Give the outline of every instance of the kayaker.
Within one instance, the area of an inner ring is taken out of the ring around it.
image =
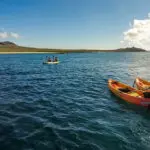
[[[58,60],[58,58],[56,56],[54,61],[57,62]]]
[[[51,62],[51,58],[49,56],[47,61],[50,62]]]

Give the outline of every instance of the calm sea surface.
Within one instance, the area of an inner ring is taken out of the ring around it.
[[[150,150],[150,114],[145,109],[125,102],[115,97],[107,88],[107,82],[108,78],[113,78],[128,84],[132,85],[135,78],[137,76],[150,80],[150,53],[87,53],[85,54],[72,54],[58,55],[61,63],[57,65],[43,65],[42,63],[47,54],[29,54],[0,55],[0,150],[83,150]]]

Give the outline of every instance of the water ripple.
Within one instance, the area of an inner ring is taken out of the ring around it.
[[[62,61],[58,66],[42,65],[42,59],[47,55],[9,55],[8,62],[4,61],[8,55],[0,55],[0,79],[1,77],[0,87],[0,149],[15,150],[39,150],[43,149],[66,150],[80,150],[84,149],[89,150],[111,150],[115,149],[124,150],[134,150],[141,149],[146,150],[150,149],[149,143],[150,141],[150,130],[149,126],[150,122],[150,116],[144,109],[124,102],[112,95],[108,89],[107,84],[108,78],[114,78],[131,85],[137,74],[150,80],[148,69],[148,61],[147,54],[143,53],[136,53],[132,54],[126,53],[94,53],[90,54],[77,54],[61,55],[59,56]]]

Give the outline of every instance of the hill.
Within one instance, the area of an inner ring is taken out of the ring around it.
[[[15,43],[7,41],[3,41],[5,42],[0,42],[0,48],[2,46],[6,46],[10,47],[13,46],[17,46]]]
[[[6,41],[4,42],[0,42],[0,53],[79,53],[96,52],[146,52],[146,50],[138,48],[133,47],[131,48],[122,48],[115,50],[95,50],[89,49],[91,50],[83,49],[53,49],[39,48],[35,48],[25,47],[19,46],[16,44],[12,42]]]
[[[145,52],[146,50],[140,48],[132,47],[130,48],[123,48],[117,49],[117,51],[122,52]]]

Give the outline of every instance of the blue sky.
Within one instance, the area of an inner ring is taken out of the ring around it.
[[[150,0],[0,0],[0,26],[1,32],[11,32],[18,33],[21,37],[17,39],[10,37],[7,39],[0,39],[1,41],[8,40],[13,41],[20,45],[35,47],[58,48],[71,48],[108,49],[112,49],[117,48],[122,46],[120,43],[123,37],[123,32],[129,29],[129,23],[135,18],[141,19],[145,18],[150,11]]]

